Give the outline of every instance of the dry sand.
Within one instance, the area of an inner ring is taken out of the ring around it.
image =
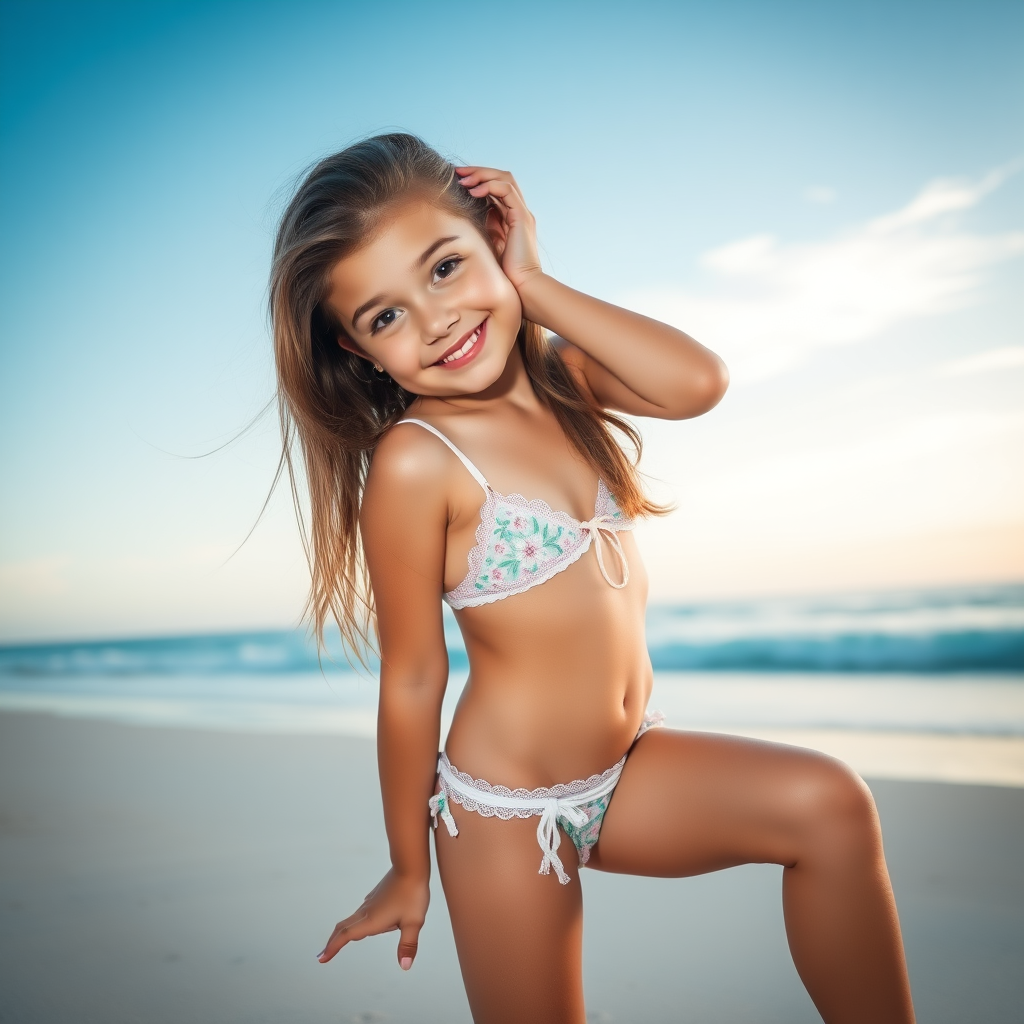
[[[6,712],[0,726],[0,1021],[122,1024],[351,1021],[469,1021],[442,896],[436,891],[416,966],[404,975],[394,962],[395,935],[366,940],[324,967],[313,960],[335,920],[354,908],[387,866],[372,742],[335,737],[259,736],[126,726]],[[788,959],[782,923],[778,867],[752,866],[694,879],[664,881],[586,873],[586,983],[591,1020],[616,1024],[666,1021],[797,1024],[817,1019]],[[1024,984],[1024,789],[893,781],[871,783],[880,808],[921,1024],[1006,1022],[1020,1019]]]

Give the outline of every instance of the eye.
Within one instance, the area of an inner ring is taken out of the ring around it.
[[[449,277],[455,271],[462,261],[462,257],[451,257],[445,259],[436,267],[434,272],[435,276],[443,279]]]
[[[370,326],[371,334],[375,334],[379,331],[389,326],[396,320],[399,314],[398,310],[392,308],[384,311],[375,318]]]

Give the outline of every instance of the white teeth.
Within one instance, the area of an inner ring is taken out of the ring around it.
[[[479,326],[460,349],[441,360],[441,363],[448,363],[465,355],[475,344],[479,337],[480,331]]]

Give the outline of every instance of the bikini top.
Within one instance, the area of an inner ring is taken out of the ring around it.
[[[419,425],[435,435],[457,456],[485,492],[474,546],[469,554],[469,572],[454,590],[444,593],[443,599],[454,609],[485,605],[519,593],[545,582],[577,561],[588,549],[593,541],[600,570],[607,583],[618,590],[628,583],[628,565],[616,531],[633,529],[635,523],[623,515],[603,481],[599,479],[594,518],[582,522],[538,499],[530,500],[518,494],[503,495],[494,490],[477,467],[450,439],[430,424],[414,417],[397,422]],[[616,583],[606,570],[602,548],[605,539],[620,559],[622,581]]]

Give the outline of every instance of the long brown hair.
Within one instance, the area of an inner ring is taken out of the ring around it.
[[[343,330],[324,304],[331,268],[361,245],[397,203],[417,195],[469,220],[483,233],[489,204],[458,185],[453,165],[416,136],[396,132],[366,139],[320,161],[306,174],[285,211],[277,232],[270,282],[270,306],[277,371],[279,408],[283,442],[282,466],[287,468],[312,581],[306,611],[321,645],[326,621],[334,618],[349,649],[359,657],[372,644],[373,601],[358,531],[359,508],[370,461],[378,443],[416,397],[388,378],[378,379],[367,361],[337,344]],[[553,412],[572,447],[602,476],[626,516],[637,517],[664,512],[644,495],[634,461],[628,460],[609,429],[620,431],[640,456],[641,438],[629,422],[593,406],[539,326],[524,320],[517,339],[526,369],[539,399]],[[310,515],[308,530],[301,509],[299,480],[293,458],[297,441],[304,464]]]

